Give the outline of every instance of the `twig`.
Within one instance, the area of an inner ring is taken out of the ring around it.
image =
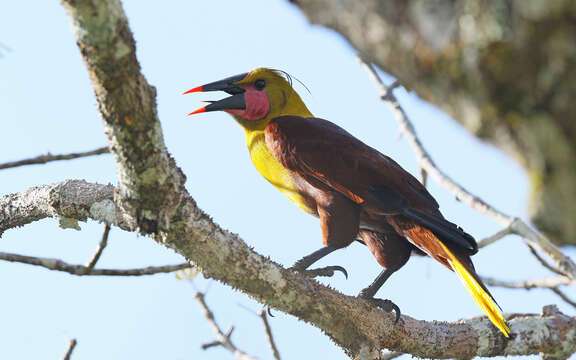
[[[420,180],[423,186],[426,187],[427,187],[428,174],[426,170],[422,168],[420,168]]]
[[[220,341],[214,341],[209,343],[203,344],[202,343],[201,348],[204,350],[206,350],[212,347],[222,346]]]
[[[417,135],[413,125],[395,97],[392,90],[392,86],[386,87],[376,72],[373,66],[358,56],[360,62],[377,85],[381,93],[381,98],[390,106],[403,134],[412,146],[420,166],[442,186],[446,188],[460,200],[476,210],[494,219],[506,227],[510,227],[511,231],[522,236],[528,244],[547,256],[558,269],[572,279],[576,279],[576,264],[547,239],[532,229],[519,218],[510,216],[501,212],[467,190],[453,180],[439,169],[423,146]]]
[[[157,266],[151,266],[143,268],[129,269],[92,269],[86,266],[69,264],[59,259],[35,257],[10,253],[0,252],[0,260],[15,262],[44,267],[50,270],[60,271],[69,273],[73,275],[84,276],[138,276],[149,275],[172,272],[191,267],[190,263],[184,263],[175,265]]]
[[[563,285],[569,285],[573,284],[573,280],[563,276],[558,277],[553,277],[537,279],[521,281],[505,281],[487,277],[482,277],[482,281],[487,285],[491,286],[495,286],[509,288],[524,289],[528,290],[536,288],[553,289]]]
[[[529,245],[528,246],[531,252],[541,264],[543,266],[549,270],[559,275],[564,276],[566,276],[565,275],[549,264]],[[559,287],[555,287],[551,289],[551,290],[560,297],[563,301],[572,306],[576,308],[576,303],[560,290]]]
[[[575,302],[572,300],[558,288],[557,287],[552,289],[552,291],[556,294],[564,301],[570,305],[576,308],[576,302]]]
[[[278,350],[276,346],[275,341],[272,334],[272,331],[267,318],[267,311],[263,309],[258,314],[262,320],[264,324],[265,330],[268,340],[270,346],[275,360],[281,360],[281,358]]]
[[[107,246],[109,234],[112,227],[108,224],[106,224],[104,230],[100,243],[96,251],[93,255],[90,261],[88,262],[86,266],[88,269],[92,270],[101,256],[102,253],[106,246]]]
[[[512,234],[512,231],[510,227],[507,227],[490,236],[485,238],[478,241],[478,248],[482,248],[491,244],[501,239],[510,234]]]
[[[562,276],[566,276],[567,275],[563,273],[554,267],[549,264],[546,260],[542,258],[534,248],[528,244],[527,245],[530,251],[536,259],[540,262],[542,266],[551,271],[557,274]]]
[[[521,235],[526,244],[530,246],[541,253],[545,254],[549,258],[559,271],[572,279],[576,279],[576,266],[572,260],[567,256],[566,256],[554,245],[544,237],[532,229],[525,223],[516,217],[511,224],[512,230],[517,234]]]
[[[237,359],[244,360],[256,360],[258,359],[240,350],[232,343],[231,338],[233,327],[225,334],[220,328],[216,321],[213,313],[208,307],[205,301],[205,294],[198,292],[195,295],[196,300],[200,305],[203,311],[205,317],[211,327],[215,333],[218,340],[204,345],[201,347],[205,349],[216,346],[221,346],[233,353]]]
[[[63,356],[63,360],[70,360],[71,358],[71,356],[77,344],[77,340],[75,339],[71,339],[69,343],[68,349],[64,357]]]
[[[90,151],[85,152],[55,155],[48,153],[31,158],[17,161],[0,164],[0,170],[3,169],[11,168],[28,165],[37,164],[44,164],[49,162],[74,159],[84,157],[109,153],[108,147],[103,147]]]

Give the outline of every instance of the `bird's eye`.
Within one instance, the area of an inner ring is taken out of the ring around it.
[[[263,79],[259,79],[254,82],[254,86],[257,90],[261,90],[265,88],[266,84],[266,81]]]

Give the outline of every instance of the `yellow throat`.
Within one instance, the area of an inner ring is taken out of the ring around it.
[[[247,144],[252,161],[257,170],[274,186],[292,201],[307,212],[315,212],[315,209],[311,209],[306,206],[292,178],[291,172],[280,164],[269,151],[266,145],[264,131],[267,124],[273,119],[280,116],[291,115],[303,117],[309,117],[313,116],[291,85],[281,73],[274,70],[260,68],[253,71],[239,84],[252,82],[257,79],[265,79],[267,84],[266,92],[270,102],[270,110],[267,116],[263,119],[255,121],[248,121],[235,117],[238,123],[244,128],[247,139]]]

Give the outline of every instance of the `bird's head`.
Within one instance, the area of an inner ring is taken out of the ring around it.
[[[284,115],[295,115],[308,117],[312,116],[291,84],[291,78],[286,72],[265,68],[259,68],[250,72],[230,77],[188,90],[184,94],[197,92],[218,91],[224,91],[232,96],[213,102],[189,114],[189,115],[212,111],[224,111],[230,114],[247,130],[261,129],[265,127],[271,119]]]

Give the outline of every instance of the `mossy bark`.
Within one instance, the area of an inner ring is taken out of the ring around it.
[[[565,0],[544,1],[534,0],[483,1],[479,0],[437,0],[433,1],[415,0],[361,1],[297,0],[297,4],[312,22],[332,28],[341,34],[366,57],[394,76],[424,99],[439,106],[477,136],[497,146],[522,164],[528,173],[532,188],[529,213],[534,224],[554,241],[564,244],[576,244],[576,223],[570,214],[576,214],[576,112],[572,103],[576,97],[576,2]]]

